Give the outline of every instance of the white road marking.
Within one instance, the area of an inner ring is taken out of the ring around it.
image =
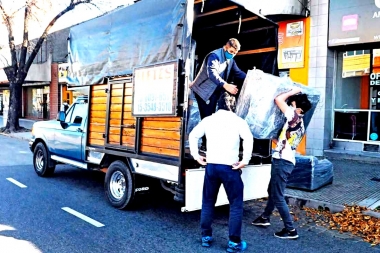
[[[91,218],[76,211],[68,207],[64,207],[61,209],[83,220],[97,227],[101,227],[105,226],[105,225]]]
[[[21,188],[27,188],[27,186],[19,182],[12,178],[6,178],[7,180],[20,187]]]
[[[23,151],[19,151],[19,153],[24,154],[30,153],[31,152]]]

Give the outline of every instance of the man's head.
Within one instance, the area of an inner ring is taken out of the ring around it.
[[[235,112],[236,108],[236,101],[235,97],[231,95],[227,92],[223,92],[218,101],[218,110],[225,110],[233,112]]]
[[[306,94],[295,94],[297,95],[290,96],[287,101],[287,104],[292,106],[297,109],[296,110],[298,114],[304,114],[309,110],[310,110],[312,106]]]
[[[240,43],[237,39],[233,38],[232,38],[227,41],[227,43],[223,46],[224,52],[225,50],[225,55],[227,59],[231,59],[232,58],[237,54],[241,47]]]

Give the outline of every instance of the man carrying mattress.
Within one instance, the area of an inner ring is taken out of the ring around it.
[[[291,91],[281,94],[275,98],[275,102],[285,116],[286,120],[279,136],[272,156],[271,177],[268,189],[268,201],[265,209],[261,216],[260,216],[251,223],[257,226],[270,226],[270,217],[275,207],[277,208],[283,221],[285,228],[281,231],[274,234],[275,237],[283,239],[296,239],[299,237],[297,231],[294,227],[292,218],[285,200],[284,193],[287,181],[288,178],[295,166],[295,151],[302,139],[305,133],[305,129],[303,119],[303,115],[311,108],[311,104],[306,94],[298,94],[302,90],[299,88],[293,88]]]

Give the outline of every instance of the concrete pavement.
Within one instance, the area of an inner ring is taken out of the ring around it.
[[[9,137],[15,138],[23,140],[30,140],[32,136],[31,131],[26,131],[27,132],[12,133],[8,134],[0,133],[1,135],[5,135]],[[31,130],[33,125],[36,121],[32,120],[25,119],[21,119],[19,120],[20,126],[21,126],[29,130]],[[3,116],[0,116],[0,125],[1,127],[4,126],[5,122],[4,122],[6,119],[5,120]]]

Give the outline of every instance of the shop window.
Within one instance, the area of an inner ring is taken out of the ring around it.
[[[380,49],[374,49],[372,50],[358,50],[338,53],[335,89],[334,114],[334,139],[350,140],[368,142],[380,142]]]

